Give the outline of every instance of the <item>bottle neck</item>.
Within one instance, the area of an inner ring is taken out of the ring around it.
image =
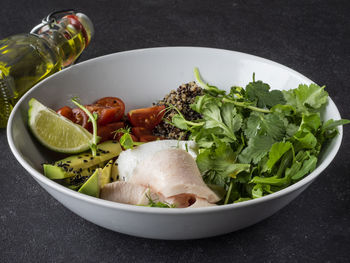
[[[60,58],[62,66],[65,67],[69,66],[74,63],[89,43],[91,36],[91,32],[87,26],[80,22],[78,17],[75,15],[66,15],[56,22],[57,23],[44,25],[35,32],[34,34],[43,39],[46,40],[52,49],[56,51],[56,52]]]
[[[58,32],[55,31],[37,35],[41,38],[47,41],[52,49],[54,49],[58,55],[61,61],[62,67],[67,67],[74,63],[83,51],[85,47],[85,42],[81,34],[77,34],[68,39],[64,36]]]

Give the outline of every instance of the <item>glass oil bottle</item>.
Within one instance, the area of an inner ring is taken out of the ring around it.
[[[0,128],[6,127],[9,116],[14,106],[21,96],[37,83],[43,79],[64,68],[69,66],[74,63],[89,43],[93,34],[93,26],[90,19],[82,13],[77,13],[72,10],[64,10],[51,13],[38,25],[28,34],[19,34],[0,40]]]

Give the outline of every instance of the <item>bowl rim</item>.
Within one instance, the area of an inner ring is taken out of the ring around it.
[[[242,52],[224,49],[206,47],[188,46],[172,46],[168,47],[158,47],[137,49],[113,53],[97,57],[84,61],[62,70],[50,76],[32,87],[16,104],[9,118],[7,129],[7,135],[8,143],[13,154],[17,160],[35,180],[49,187],[53,190],[88,203],[102,206],[106,208],[117,209],[137,213],[162,214],[190,214],[213,213],[221,211],[256,205],[260,203],[275,199],[288,194],[311,183],[323,170],[325,170],[335,157],[341,145],[343,134],[343,126],[338,127],[339,134],[334,139],[335,143],[329,154],[319,166],[311,173],[299,181],[279,191],[259,198],[237,203],[208,207],[179,209],[165,209],[154,207],[145,207],[119,203],[101,199],[82,194],[65,187],[55,182],[33,168],[21,155],[15,146],[12,134],[14,116],[19,109],[22,103],[31,93],[50,79],[63,72],[71,70],[71,68],[79,67],[86,64],[93,63],[113,57],[121,56],[139,52],[157,52],[161,50],[179,50],[192,49],[205,50],[209,52],[225,52],[238,55],[284,69],[290,73],[302,78],[311,83],[315,83],[300,73],[292,69],[277,62],[254,55],[249,54]],[[334,105],[336,117],[340,119],[340,114],[338,108],[330,97],[328,103]]]

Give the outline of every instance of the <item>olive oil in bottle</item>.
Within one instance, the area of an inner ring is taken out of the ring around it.
[[[34,28],[31,33],[16,35],[0,40],[0,128],[6,127],[8,118],[14,106],[21,96],[34,85],[43,79],[62,69],[74,63],[89,43],[93,34],[93,27],[89,18],[83,14],[70,11],[60,11],[52,13],[39,25]]]

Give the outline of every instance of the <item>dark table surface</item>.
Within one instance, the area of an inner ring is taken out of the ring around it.
[[[300,196],[284,209],[264,221],[246,229],[215,238],[187,241],[167,241],[143,239],[112,232],[87,222],[69,211],[44,191],[18,163],[9,149],[5,129],[0,130],[0,262],[195,262],[349,262],[350,254],[350,176],[349,171],[350,135],[349,126],[344,129],[343,143],[337,157],[318,179]],[[163,46],[200,46],[221,48],[249,53],[279,62],[300,72],[317,83],[327,85],[327,90],[339,109],[343,118],[350,118],[350,5],[348,1],[288,1],[210,1],[196,0],[168,1],[164,0],[130,1],[74,1],[70,0],[52,1],[17,1],[2,0],[0,11],[0,38],[20,32],[27,32],[52,10],[67,8],[75,8],[84,12],[93,20],[96,32],[91,44],[82,56],[80,61],[111,53],[132,49]]]

